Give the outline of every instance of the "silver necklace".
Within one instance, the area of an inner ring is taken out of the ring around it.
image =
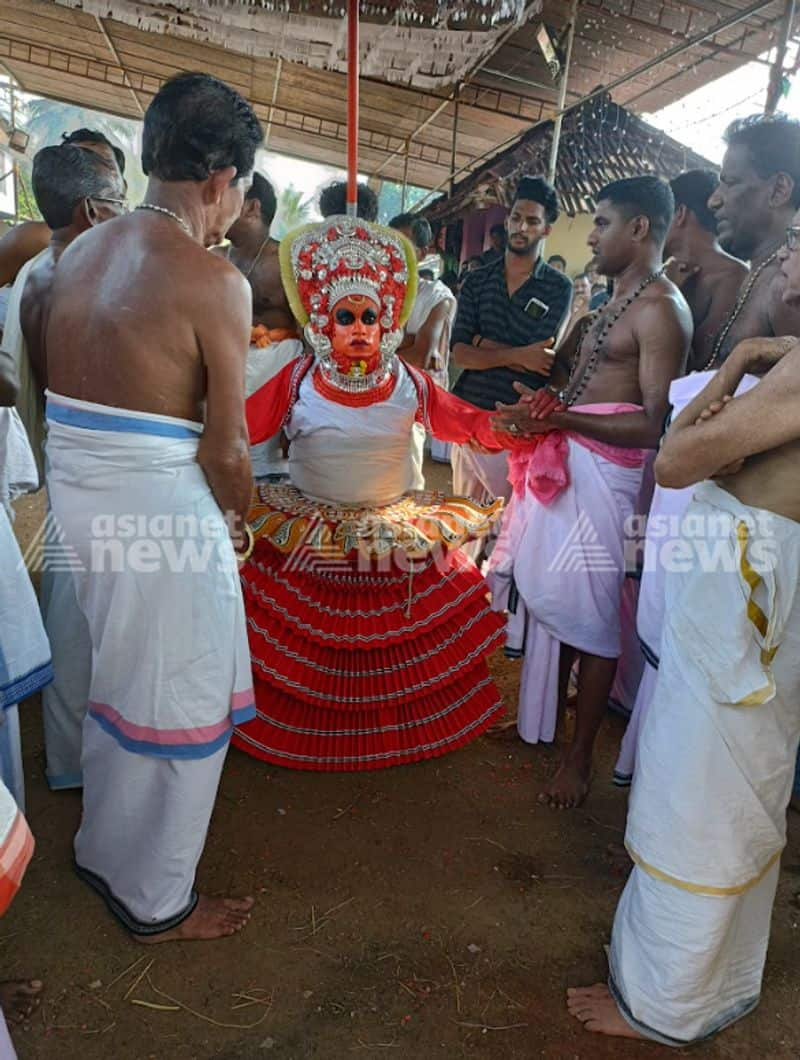
[[[269,233],[262,243],[251,263],[248,269],[244,274],[244,279],[249,279],[265,248],[271,237]]]
[[[135,208],[138,210],[148,210],[165,215],[176,221],[190,238],[193,238],[192,232],[186,220],[178,214],[167,208],[149,203],[141,203]]]

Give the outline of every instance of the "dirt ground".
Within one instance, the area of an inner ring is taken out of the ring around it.
[[[604,944],[608,942],[614,907],[629,867],[620,854],[627,795],[609,783],[623,724],[609,717],[599,739],[596,782],[584,807],[569,813],[538,807],[534,796],[557,762],[557,749],[483,737],[459,752],[415,766],[358,774],[313,774],[269,768],[236,751],[229,754],[197,884],[211,893],[253,894],[258,900],[253,919],[242,936],[218,942],[142,947],[128,937],[71,869],[71,841],[81,811],[78,793],[49,794],[43,776],[43,743],[38,702],[34,698],[21,710],[30,822],[38,845],[23,887],[0,929],[3,977],[33,976],[45,980],[46,1001],[30,1025],[13,1033],[21,1060],[345,1060],[454,1060],[474,1057],[489,1060],[626,1060],[667,1054],[660,1046],[594,1038],[567,1016],[565,987],[605,978]],[[798,929],[800,921],[800,816],[792,814],[761,1005],[755,1014],[692,1054],[699,1057],[795,1059],[800,1056]],[[493,668],[510,710],[514,709],[520,665],[497,657]],[[20,501],[16,532],[27,542],[41,518],[41,498]]]

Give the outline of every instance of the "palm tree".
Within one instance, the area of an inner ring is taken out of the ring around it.
[[[42,98],[28,98],[21,106],[21,116],[32,141],[27,154],[32,157],[42,146],[60,143],[62,134],[82,128],[87,128],[104,133],[113,143],[122,149],[126,160],[126,177],[129,187],[129,198],[136,203],[143,197],[146,181],[140,167],[141,122],[118,117],[78,106]]]
[[[280,239],[288,232],[300,226],[308,220],[313,207],[313,201],[309,198],[304,199],[302,191],[296,190],[291,182],[279,192],[277,211],[272,227],[273,238]]]

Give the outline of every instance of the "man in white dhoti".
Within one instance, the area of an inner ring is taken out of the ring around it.
[[[206,74],[182,74],[165,83],[149,106],[144,119],[142,167],[149,178],[146,200],[134,214],[97,227],[67,248],[56,271],[46,335],[49,486],[53,512],[80,564],[72,569],[79,603],[88,623],[92,642],[92,679],[83,742],[84,815],[75,842],[76,870],[100,893],[116,916],[141,941],[219,937],[239,931],[249,919],[252,899],[198,898],[193,885],[233,724],[254,716],[244,609],[227,522],[238,541],[252,491],[244,407],[245,364],[250,332],[251,291],[234,266],[203,248],[218,244],[240,212],[262,131],[252,108],[232,88]],[[91,314],[86,313],[81,292],[94,291]]]
[[[589,790],[594,742],[608,703],[620,650],[620,606],[625,572],[625,527],[640,492],[646,451],[655,447],[665,417],[669,381],[683,369],[691,335],[691,318],[685,302],[675,286],[662,275],[663,242],[672,217],[672,194],[667,184],[654,177],[638,177],[608,185],[598,197],[595,225],[589,239],[599,271],[615,279],[613,298],[601,310],[576,325],[559,350],[550,388],[535,393],[517,384],[523,400],[498,414],[497,426],[530,435],[533,447],[510,461],[515,492],[489,569],[495,607],[509,607],[509,648],[524,656],[518,720],[519,735],[528,742],[553,741],[559,705],[565,702],[568,678],[576,653],[580,655],[575,736],[555,777],[540,795],[540,801],[562,809],[580,804]]]
[[[81,129],[70,142],[40,150],[33,159],[32,186],[36,202],[52,233],[49,245],[27,268],[15,287],[6,339],[32,393],[28,404],[37,419],[33,434],[38,438],[47,378],[42,329],[48,313],[55,269],[65,249],[86,230],[120,214],[124,208],[125,184],[113,147],[100,135]],[[47,782],[53,791],[82,786],[80,762],[82,728],[87,706],[91,666],[91,643],[87,624],[77,604],[71,570],[71,557],[62,549],[60,536],[49,515],[42,531],[42,568],[40,603],[53,657],[54,678],[42,694]]]
[[[16,395],[16,378],[10,357],[0,351],[0,726],[0,777],[24,813],[25,794],[17,704],[47,685],[53,677],[50,648],[42,623],[34,591],[11,524],[13,513],[10,502],[21,493],[26,492],[36,480],[36,468],[25,431],[13,405]]]
[[[800,347],[794,342],[742,342],[670,428],[655,466],[660,485],[680,489],[699,482],[682,522],[681,545],[667,574],[664,628],[654,699],[640,733],[638,761],[630,801],[625,844],[635,864],[617,908],[612,935],[608,984],[568,991],[568,1008],[589,1030],[683,1046],[707,1038],[754,1009],[759,999],[800,731],[800,497],[796,470],[800,447]],[[800,305],[800,227],[789,229],[791,251],[785,297]],[[762,382],[731,400],[746,374],[764,374]]]
[[[783,300],[785,277],[780,269],[779,252],[796,206],[800,204],[800,124],[786,118],[765,119],[759,118],[743,123],[735,122],[726,134],[729,145],[724,158],[721,177],[710,198],[711,222],[703,209],[702,190],[710,188],[707,176],[695,173],[685,174],[672,181],[685,208],[678,213],[668,236],[670,250],[691,268],[700,267],[696,278],[685,287],[695,325],[691,360],[700,370],[674,381],[669,391],[673,419],[702,391],[732,348],[732,342],[760,336],[800,335],[800,308]],[[653,696],[660,649],[664,600],[664,559],[669,557],[679,533],[680,518],[691,498],[692,489],[672,490],[659,487],[655,490],[647,527],[637,629],[646,664],[615,769],[615,783],[629,784],[634,773],[638,734]],[[740,288],[731,289],[731,279],[736,276],[735,259],[716,249],[715,237],[707,228],[712,221],[724,246],[751,263],[750,271],[740,275]],[[739,383],[738,394],[756,382],[748,375]]]
[[[246,194],[241,214],[226,235],[230,242],[227,256],[249,283],[252,294],[252,323],[250,349],[247,362],[245,392],[248,397],[281,371],[283,367],[302,353],[303,345],[282,285],[278,257],[278,242],[271,237],[271,226],[275,216],[277,203],[274,189],[268,180],[258,173],[254,173],[252,183]],[[251,459],[253,475],[256,481],[272,479],[276,476],[288,476],[288,463],[283,452],[282,438],[279,432],[275,437],[251,447]]]
[[[417,282],[417,290],[411,315],[405,326],[405,338],[398,351],[403,360],[428,372],[441,387],[449,389],[449,358],[450,334],[456,310],[456,299],[442,281],[420,278]],[[390,221],[390,226],[405,235],[415,248],[418,261],[422,261],[434,238],[429,222],[423,217],[408,213],[398,215]],[[430,442],[431,457],[438,462],[450,463],[451,444],[431,437]],[[414,488],[424,488],[422,469],[424,434],[420,424],[414,427],[419,429],[419,466],[420,482]]]

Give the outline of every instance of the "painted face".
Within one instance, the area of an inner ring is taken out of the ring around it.
[[[380,307],[374,300],[364,295],[352,295],[341,299],[334,305],[331,314],[330,336],[333,356],[340,369],[354,375],[366,374],[376,366],[379,356],[381,329],[379,322]]]

